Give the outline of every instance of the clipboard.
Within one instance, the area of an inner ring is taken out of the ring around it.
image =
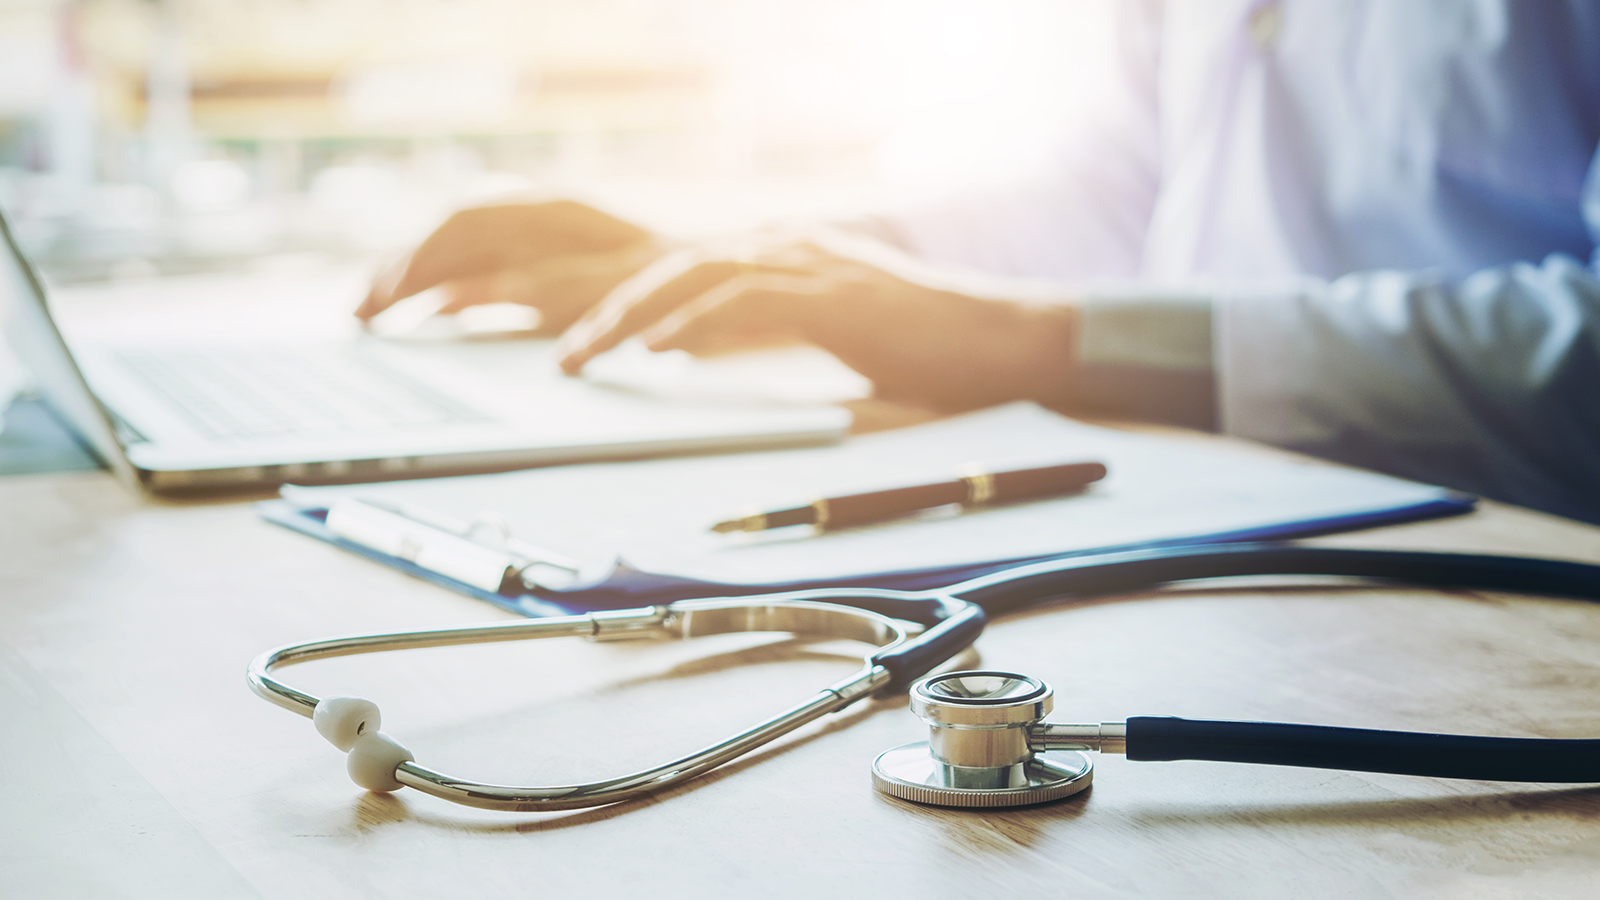
[[[849,439],[841,445],[746,454],[582,465],[490,475],[336,488],[285,488],[284,497],[257,505],[261,516],[272,522],[520,615],[537,616],[647,606],[700,597],[751,595],[808,588],[865,587],[923,591],[1018,565],[1091,553],[1207,543],[1290,539],[1470,512],[1476,499],[1453,491],[1345,468],[1252,457],[1184,441],[1086,426],[1029,404],[1014,404],[925,425]],[[1112,475],[1084,495],[970,513],[948,513],[825,534],[804,526],[739,542],[705,529],[735,501],[761,502],[786,490],[831,490],[852,477],[889,478],[995,459],[1025,446],[1059,460],[1067,453],[1100,458]],[[635,527],[587,556],[556,544],[613,518]],[[1171,477],[1175,468],[1194,477]]]
[[[1426,503],[1327,520],[1292,523],[1228,533],[992,561],[978,564],[888,572],[844,578],[758,584],[715,582],[641,571],[620,558],[603,580],[561,588],[530,586],[503,579],[498,589],[489,589],[399,555],[389,554],[339,536],[327,527],[328,508],[303,508],[283,499],[263,501],[256,508],[264,519],[432,583],[527,617],[561,616],[593,611],[636,608],[704,597],[742,596],[805,589],[853,587],[916,591],[946,586],[1018,565],[1096,553],[1198,544],[1293,539],[1467,513],[1474,509],[1475,499],[1463,494],[1451,494]]]

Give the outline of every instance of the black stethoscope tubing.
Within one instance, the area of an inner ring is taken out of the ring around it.
[[[831,602],[857,606],[928,627],[919,640],[881,652],[872,659],[895,676],[883,692],[904,691],[911,683],[969,646],[981,632],[990,614],[1004,614],[1046,599],[1138,591],[1178,582],[1227,577],[1273,575],[1358,577],[1439,589],[1490,590],[1600,601],[1600,566],[1568,561],[1480,554],[1328,548],[1268,543],[1245,543],[1176,547],[1080,556],[1020,566],[933,591],[907,592],[872,590],[853,595],[819,590]],[[1136,760],[1209,760],[1502,781],[1565,783],[1600,783],[1600,739],[1505,738],[1389,731],[1275,723],[1188,720],[1168,717],[1135,717],[1127,720],[1127,757]]]

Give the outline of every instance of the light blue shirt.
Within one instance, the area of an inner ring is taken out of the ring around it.
[[[1051,277],[1080,285],[1087,300],[1075,377],[1086,402],[1183,421],[1214,419],[1227,432],[1600,523],[1600,58],[1600,4],[1578,0],[1395,0],[1357,4],[1342,0],[1189,0],[1167,3],[1119,3],[1118,53],[1105,75],[1102,109],[1072,126],[1055,168],[1011,189],[893,220],[902,242],[925,255],[1007,274]]]

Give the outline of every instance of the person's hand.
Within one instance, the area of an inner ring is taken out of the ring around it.
[[[444,286],[448,300],[439,313],[452,313],[477,304],[512,302],[535,307],[541,313],[539,332],[553,335],[561,332],[620,283],[666,251],[665,245],[648,231],[575,201],[491,205],[456,212],[405,258],[378,276],[354,315],[366,321],[398,301],[432,287]]]
[[[693,247],[666,255],[620,285],[565,333],[559,346],[564,371],[577,374],[590,359],[637,333],[651,350],[681,349],[701,353],[746,341],[778,335],[806,340],[827,350],[873,382],[878,396],[927,403],[946,408],[969,408],[1023,397],[1056,404],[1065,399],[1077,324],[1076,308],[1068,304],[1042,305],[970,296],[915,283],[813,240],[785,240],[725,252]]]

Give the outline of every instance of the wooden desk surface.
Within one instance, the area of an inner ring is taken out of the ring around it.
[[[501,613],[260,521],[247,502],[171,503],[133,497],[99,472],[0,479],[0,896],[374,897],[1043,896],[1130,897],[1592,897],[1600,893],[1600,789],[1505,785],[1202,763],[1137,763],[1100,757],[1095,788],[1071,800],[1004,812],[954,812],[908,805],[873,793],[867,767],[878,751],[921,737],[902,700],[861,707],[659,798],[590,811],[537,815],[470,811],[414,792],[368,795],[347,781],[341,757],[300,718],[252,697],[242,680],[246,662],[267,647],[329,634],[495,620]],[[1033,673],[1056,685],[1058,720],[1085,721],[1164,714],[1552,737],[1600,736],[1600,608],[1564,601],[1481,593],[1376,589],[1311,583],[1189,588],[1048,607],[994,623],[970,661]],[[431,766],[483,780],[544,784],[622,774],[717,738],[853,669],[834,649],[739,637],[684,644],[604,645],[559,641],[342,659],[290,669],[290,681],[316,693],[364,693],[384,707],[384,725]],[[1334,545],[1492,550],[1600,561],[1600,530],[1492,503],[1470,516],[1320,539]]]

